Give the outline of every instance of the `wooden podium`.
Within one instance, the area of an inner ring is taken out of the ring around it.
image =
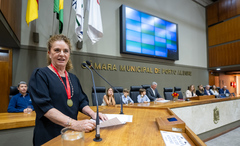
[[[95,136],[95,130],[89,133],[85,133],[85,145],[90,145],[92,146],[99,145],[149,145],[164,146],[165,144],[160,132],[157,125],[155,121],[156,117],[167,117],[172,116],[177,117],[169,108],[124,108],[124,115],[133,115],[133,119],[132,122],[127,123],[123,125],[109,127],[100,129],[100,135],[103,141],[99,142],[94,142],[93,139]],[[181,133],[184,137],[192,146],[199,145],[205,146],[204,142],[186,126],[184,122],[184,125],[185,131]],[[121,108],[115,107],[101,107],[100,112],[108,114],[119,114]],[[51,140],[42,146],[57,146],[61,145],[61,135]],[[86,119],[86,115],[80,114],[78,115],[79,120]],[[177,126],[176,128],[182,128]]]
[[[215,95],[207,95],[203,96],[200,96],[188,98],[191,100],[200,100],[213,99],[215,98]]]
[[[179,117],[175,115],[170,115],[172,116],[160,117],[156,118],[156,120],[159,130],[174,132],[184,133],[185,131],[185,122],[182,121]]]

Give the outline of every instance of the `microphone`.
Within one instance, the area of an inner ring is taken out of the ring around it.
[[[96,134],[94,139],[92,139],[96,142],[98,142],[102,141],[102,138],[100,138],[100,129],[99,118],[99,114],[98,101],[96,91],[95,83],[93,73],[89,67],[88,67],[86,63],[82,63],[82,65],[88,69],[91,73],[93,85],[94,92],[97,106],[97,110],[96,115],[97,113],[96,118]]]
[[[123,111],[123,106],[122,99],[121,95],[117,89],[113,86],[102,76],[101,76],[91,64],[89,61],[86,61],[87,65],[94,70],[97,74],[99,76],[107,83],[111,86],[111,89],[112,87],[114,91],[115,89],[120,96],[120,100],[121,106],[120,114],[124,114]]]

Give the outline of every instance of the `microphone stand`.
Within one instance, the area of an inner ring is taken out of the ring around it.
[[[121,95],[117,89],[113,86],[102,76],[101,76],[91,64],[89,61],[86,61],[87,65],[91,66],[89,67],[91,68],[96,72],[98,76],[100,76],[107,84],[111,86],[112,89],[113,87],[113,90],[117,91],[117,92],[120,96],[120,101],[121,107],[120,114],[124,114],[123,111],[123,106],[122,99]]]
[[[97,113],[96,118],[96,134],[94,139],[92,139],[96,142],[98,142],[102,141],[102,138],[100,138],[100,129],[99,118],[99,114],[98,101],[96,91],[95,83],[93,73],[89,67],[88,68],[87,64],[83,63],[81,64],[88,69],[91,73],[93,85],[93,87],[96,101],[97,109],[96,115]]]

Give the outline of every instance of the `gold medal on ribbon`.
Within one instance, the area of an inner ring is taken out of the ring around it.
[[[73,105],[73,101],[70,99],[67,100],[67,105],[70,107],[74,106]]]

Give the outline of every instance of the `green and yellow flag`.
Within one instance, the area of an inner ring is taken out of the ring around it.
[[[63,12],[64,0],[54,0],[54,13],[57,13],[57,18],[59,21],[59,32],[61,35],[63,28]]]

